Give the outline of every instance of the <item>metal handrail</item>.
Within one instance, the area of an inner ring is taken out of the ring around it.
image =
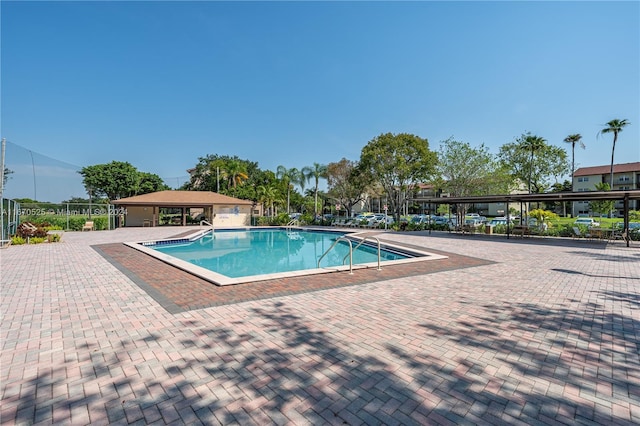
[[[204,224],[205,224],[211,227],[212,234],[214,232],[214,228],[213,224],[212,224],[205,220],[201,220],[200,223],[201,228],[203,225]]]
[[[323,255],[319,258],[317,263],[317,267],[320,268],[320,263],[323,258],[337,245],[340,240],[344,240],[348,242],[349,246],[349,252],[350,262],[349,264],[350,268],[349,273],[353,275],[352,267],[353,263],[353,259],[352,255],[353,251],[352,241],[344,236],[339,236],[334,242],[329,249],[327,249]],[[344,261],[343,259],[343,263],[344,265]]]
[[[293,219],[285,225],[285,229],[288,231],[290,231],[292,226],[297,226],[299,223],[298,219]]]
[[[363,235],[360,242],[353,250],[357,250],[368,238],[372,238],[373,239],[377,242],[378,254],[377,258],[378,262],[378,265],[377,270],[380,271],[381,269],[381,245],[380,241],[377,237],[370,235],[365,235],[367,234]],[[346,260],[347,256],[345,256],[343,260],[343,265]],[[361,237],[357,234],[351,235],[355,237]]]

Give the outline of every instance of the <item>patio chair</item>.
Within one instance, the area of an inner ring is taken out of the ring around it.
[[[379,223],[378,219],[374,217],[374,218],[369,219],[365,225],[363,225],[364,228],[371,229],[375,229],[379,227]]]
[[[90,231],[94,230],[94,222],[92,221],[86,221],[82,228],[82,231]]]
[[[583,234],[580,229],[580,228],[574,226],[572,229],[573,229],[573,238],[591,238],[591,234],[587,232]]]

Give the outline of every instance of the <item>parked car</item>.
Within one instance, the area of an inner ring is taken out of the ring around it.
[[[583,225],[589,227],[599,227],[601,222],[597,222],[595,219],[591,218],[577,218],[575,222],[574,221],[574,225]]]
[[[472,218],[474,217],[470,218],[465,218],[464,224],[467,226],[471,226],[472,227],[477,228],[483,225],[483,221],[478,217]]]
[[[447,224],[445,223],[447,223],[449,219],[445,216],[436,216],[433,218],[433,222],[437,225]]]
[[[504,225],[506,225],[508,221],[506,217],[495,217],[489,222],[489,226]],[[511,224],[513,224],[513,221],[510,221]]]
[[[378,223],[383,224],[386,222],[388,226],[389,225],[393,224],[396,220],[391,216],[381,213],[377,214],[375,214],[376,219]]]
[[[630,222],[629,225],[629,232],[632,233],[640,233],[640,222]],[[624,222],[616,222],[614,226],[616,229],[621,230],[624,228]]]
[[[431,218],[427,215],[421,215],[423,214],[419,215],[416,215],[411,218],[411,223],[416,224],[424,224],[429,223],[430,219]]]

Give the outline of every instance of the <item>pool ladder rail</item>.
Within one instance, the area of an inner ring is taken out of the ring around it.
[[[380,271],[381,269],[381,244],[379,239],[370,233],[358,233],[354,234],[350,234],[349,237],[355,237],[360,238],[360,242],[354,248],[352,244],[352,240],[346,236],[347,235],[338,237],[330,247],[330,248],[326,250],[318,260],[317,267],[320,268],[320,263],[323,258],[342,240],[346,241],[349,245],[349,253],[343,259],[343,266],[345,263],[348,256],[349,260],[349,272],[352,276],[353,272],[352,265],[353,267],[353,251],[358,249],[366,240],[371,239],[375,240],[377,243],[377,270]]]
[[[214,225],[209,222],[205,220],[201,220],[200,223],[200,227],[203,227],[201,226],[206,225],[210,227],[211,229],[212,235],[214,232]]]

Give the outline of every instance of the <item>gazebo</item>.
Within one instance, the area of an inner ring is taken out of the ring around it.
[[[119,206],[125,213],[120,223],[127,227],[137,226],[186,225],[204,220],[215,226],[249,226],[254,204],[251,200],[244,200],[208,191],[187,191],[167,190],[114,200],[112,204]]]

